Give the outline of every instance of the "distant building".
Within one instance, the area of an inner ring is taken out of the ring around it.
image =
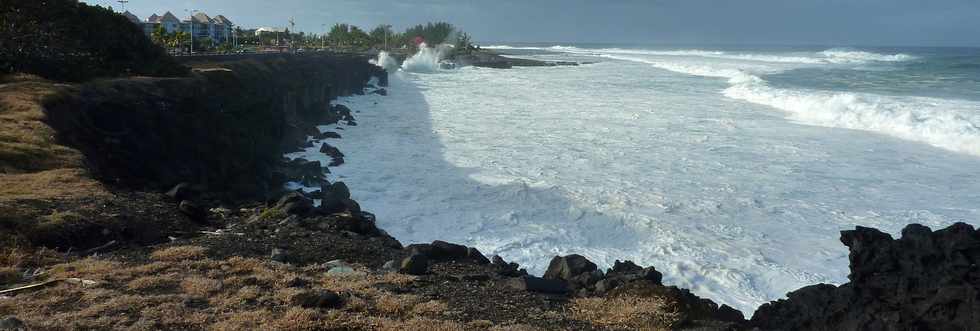
[[[122,14],[130,20],[142,27],[145,34],[149,36],[160,26],[168,33],[172,33],[181,31],[193,36],[194,39],[210,38],[215,44],[221,44],[227,42],[233,42],[233,31],[234,26],[233,22],[223,15],[219,15],[213,18],[202,12],[196,13],[187,20],[178,19],[175,15],[168,11],[162,15],[152,14],[146,21],[142,21],[135,15],[127,11]]]

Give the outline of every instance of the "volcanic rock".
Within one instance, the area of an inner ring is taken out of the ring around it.
[[[412,275],[425,275],[428,271],[428,267],[429,259],[425,255],[419,254],[413,254],[401,261],[399,272],[402,273]]]
[[[523,276],[521,277],[512,278],[504,281],[504,286],[508,288],[520,291],[525,291],[552,294],[564,294],[570,292],[566,282],[560,280],[540,278],[532,276]]]
[[[340,308],[343,304],[343,299],[336,293],[331,291],[321,290],[319,291],[308,291],[297,294],[291,298],[290,303],[294,306],[299,306],[305,308],[318,308],[331,309]]]
[[[980,326],[980,233],[966,223],[957,223],[945,229],[934,232],[927,227],[915,224],[907,226],[902,232],[902,238],[897,240],[879,230],[863,227],[841,232],[841,242],[850,248],[850,282],[840,286],[823,284],[805,287],[788,294],[789,298],[761,305],[751,320],[752,325],[769,330],[972,330]]]

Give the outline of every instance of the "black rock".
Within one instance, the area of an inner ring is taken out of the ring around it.
[[[490,264],[490,260],[485,257],[477,248],[473,247],[467,247],[467,257],[477,263],[483,265]]]
[[[338,182],[321,187],[322,194],[321,199],[320,211],[325,214],[341,213],[347,211],[359,212],[359,206],[350,199],[350,190],[344,182]]]
[[[839,286],[823,284],[805,287],[788,294],[786,299],[764,304],[756,311],[751,321],[751,325],[768,330],[976,330],[980,324],[980,256],[980,231],[965,223],[957,223],[945,229],[933,232],[927,227],[915,224],[907,226],[902,232],[902,238],[896,240],[886,233],[870,228],[858,227],[854,230],[841,232],[841,242],[850,248],[850,282]]]
[[[0,330],[5,331],[26,331],[27,327],[22,321],[14,317],[11,316],[0,319]]]
[[[324,132],[319,134],[314,137],[319,140],[328,139],[340,139],[342,138],[340,134],[335,132],[327,131],[329,132]]]
[[[505,262],[500,256],[494,255],[491,263],[496,269],[497,274],[507,277],[518,277],[527,275],[526,270],[520,268],[518,264],[513,262],[509,263]]]
[[[548,268],[543,278],[569,281],[579,275],[591,273],[599,269],[594,263],[593,263],[581,255],[573,254],[564,257],[558,256],[554,257],[550,263]]]
[[[336,293],[331,291],[322,290],[318,291],[308,291],[297,294],[291,298],[291,304],[294,306],[299,306],[305,308],[312,308],[335,309],[343,306],[343,299]]]
[[[190,297],[184,299],[182,303],[183,303],[184,307],[188,308],[197,309],[204,309],[209,307],[209,302],[207,299],[199,297]]]
[[[207,210],[195,203],[188,200],[180,201],[178,208],[181,213],[189,217],[193,222],[203,223],[207,221]]]
[[[511,289],[522,291],[545,293],[552,294],[564,294],[570,292],[566,282],[559,280],[547,279],[530,276],[523,276],[521,277],[512,278],[504,281],[505,286]]]
[[[428,256],[435,260],[452,260],[466,258],[467,256],[468,250],[466,246],[436,240],[431,245],[432,249],[431,252]]]
[[[371,94],[375,94],[383,96],[387,96],[388,94],[386,89],[379,89],[372,91]]]
[[[343,105],[335,105],[332,107],[332,111],[340,116],[341,119],[348,121],[354,120],[351,110],[347,107]]]
[[[293,277],[286,281],[285,283],[287,287],[294,288],[304,288],[309,286],[310,285],[310,281],[306,279],[299,277]]]
[[[289,260],[288,254],[288,250],[283,248],[273,248],[270,255],[270,259],[274,261],[285,263]]]
[[[195,191],[190,184],[186,183],[180,183],[164,194],[172,200],[178,202],[190,199],[195,198],[198,192]]]
[[[431,244],[412,244],[404,248],[412,254],[419,254],[427,256],[431,256],[433,249]]]
[[[320,152],[329,156],[334,157],[344,157],[344,154],[337,148],[329,144],[325,143],[320,147]]]
[[[419,254],[413,254],[401,261],[399,272],[404,274],[415,275],[423,275],[427,273],[428,269],[429,259],[425,255]]]
[[[313,201],[308,198],[303,194],[298,192],[292,192],[280,198],[274,207],[289,215],[296,215],[303,216],[307,215],[313,211]]]

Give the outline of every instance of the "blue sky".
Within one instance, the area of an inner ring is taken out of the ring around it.
[[[476,40],[487,42],[586,42],[696,44],[763,44],[903,46],[980,46],[980,0],[606,0],[418,0],[414,1],[342,0],[177,0],[171,1],[131,0],[126,7],[142,18],[169,10],[181,17],[186,17],[185,9],[198,9],[214,15],[223,13],[237,24],[248,27],[274,26],[287,27],[289,18],[294,17],[299,31],[322,32],[322,25],[342,22],[356,24],[367,29],[382,23],[389,23],[400,29],[415,23],[438,20],[451,22],[473,35]],[[114,0],[85,0],[90,3],[119,6]]]

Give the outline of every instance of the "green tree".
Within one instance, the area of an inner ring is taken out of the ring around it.
[[[162,25],[158,25],[151,33],[151,40],[157,44],[166,47],[169,35],[165,29]]]
[[[341,45],[350,44],[350,25],[343,23],[338,23],[333,26],[327,35],[327,39],[331,44],[340,46]]]
[[[394,34],[391,25],[384,24],[376,27],[369,33],[371,41],[374,45],[381,45],[390,44],[391,38]]]
[[[371,44],[371,39],[369,35],[363,30],[356,26],[351,26],[348,35],[350,45],[362,46],[366,46]]]
[[[410,41],[418,37],[420,37],[427,43],[431,45],[441,44],[447,42],[449,37],[457,30],[455,28],[451,23],[441,22],[431,23],[431,22],[424,25],[419,25],[408,28],[404,34],[406,40]]]

